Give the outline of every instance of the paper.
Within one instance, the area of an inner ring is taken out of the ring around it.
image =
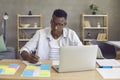
[[[52,65],[59,65],[59,60],[53,60],[52,63]]]
[[[111,68],[107,69],[101,68],[97,68],[97,70],[101,76],[105,79],[120,79],[120,68]]]
[[[109,66],[116,67],[120,67],[120,62],[116,61],[118,60],[112,59],[97,59],[97,62],[99,66]]]
[[[120,49],[120,41],[109,41],[108,43],[112,44],[119,47]]]
[[[27,65],[32,65],[39,66],[43,63],[39,62],[35,63],[36,64],[30,63],[27,61],[23,61],[23,63]]]

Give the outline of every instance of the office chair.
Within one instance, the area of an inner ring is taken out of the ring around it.
[[[94,45],[98,45],[98,46],[100,49],[104,58],[109,59],[115,59],[116,57],[116,50],[114,46],[105,42],[101,41],[91,41],[91,44]]]

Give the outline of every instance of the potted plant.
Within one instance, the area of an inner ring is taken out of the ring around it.
[[[98,11],[98,6],[94,4],[91,4],[89,7],[92,12],[93,15],[97,13]]]

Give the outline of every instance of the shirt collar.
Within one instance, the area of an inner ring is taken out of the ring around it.
[[[48,29],[47,38],[50,40],[54,39],[53,38],[51,34],[51,26],[49,30]],[[64,38],[67,37],[67,28],[63,28],[63,36]]]

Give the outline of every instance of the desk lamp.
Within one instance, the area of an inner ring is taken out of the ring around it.
[[[6,22],[8,18],[9,18],[8,13],[5,12],[3,16],[2,29],[3,38],[5,43],[6,43]]]

